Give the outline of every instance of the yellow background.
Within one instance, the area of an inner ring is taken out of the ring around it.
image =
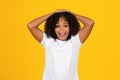
[[[93,29],[89,37],[86,41],[81,48],[79,59],[79,65],[78,63],[79,68],[78,71],[80,79],[81,80],[120,80],[120,27],[120,8],[119,10],[120,1],[118,0],[1,0],[0,3],[0,80],[41,80],[42,78],[42,74],[44,67],[44,48],[34,39],[30,33],[27,28],[27,23],[35,18],[54,11],[58,9],[68,9],[73,12],[79,14],[92,18],[95,22],[94,28]],[[43,29],[44,22],[39,28]]]

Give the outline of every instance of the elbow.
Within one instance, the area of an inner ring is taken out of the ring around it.
[[[27,27],[28,28],[30,28],[30,24],[28,22]]]
[[[28,23],[27,26],[28,29],[31,29],[32,27],[30,23]]]
[[[92,20],[91,20],[88,25],[92,27],[93,27],[95,22]]]

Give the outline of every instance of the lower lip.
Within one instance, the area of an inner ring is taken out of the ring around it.
[[[64,38],[66,36],[60,36],[58,37]]]
[[[58,35],[61,37],[65,37],[67,35]]]

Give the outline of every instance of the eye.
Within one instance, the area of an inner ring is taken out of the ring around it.
[[[64,27],[68,27],[68,25],[64,25]]]
[[[56,28],[61,27],[58,25],[56,25]]]

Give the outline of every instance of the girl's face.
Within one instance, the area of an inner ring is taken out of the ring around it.
[[[67,40],[67,38],[69,34],[69,29],[70,31],[68,21],[65,21],[67,20],[63,17],[60,17],[59,20],[56,25],[55,32],[57,36],[58,39],[63,41]]]

